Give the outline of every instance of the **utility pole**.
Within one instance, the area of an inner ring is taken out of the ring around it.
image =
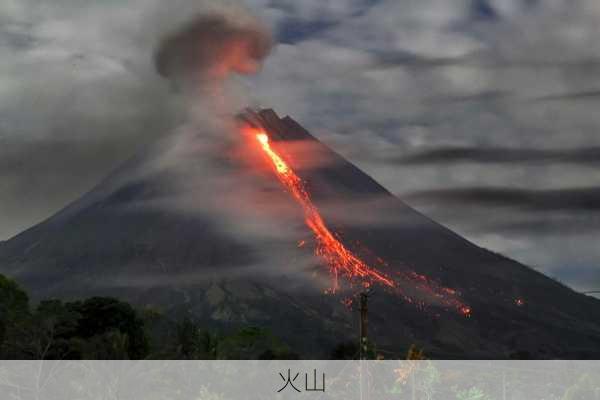
[[[366,290],[360,293],[360,341],[359,345],[360,371],[360,400],[369,400],[369,383],[367,359],[368,355],[368,308],[367,304],[370,291]]]
[[[360,293],[360,359],[363,360],[367,359],[368,345],[368,336],[367,338],[368,330],[368,307],[367,305],[369,292],[365,291]]]

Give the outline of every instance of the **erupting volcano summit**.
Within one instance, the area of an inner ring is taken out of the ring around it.
[[[255,137],[272,165],[275,173],[283,185],[303,209],[306,224],[313,233],[316,243],[315,253],[325,261],[333,276],[333,294],[338,288],[340,275],[348,279],[350,283],[357,282],[361,286],[368,288],[375,284],[381,284],[402,297],[410,303],[415,303],[414,299],[402,292],[394,278],[405,280],[404,284],[416,289],[425,291],[428,299],[434,299],[447,306],[454,307],[466,316],[470,315],[471,309],[456,298],[457,291],[433,284],[425,276],[409,271],[396,271],[393,278],[370,266],[345,245],[341,236],[328,228],[319,211],[313,202],[305,183],[271,146],[269,136],[263,128],[247,127],[245,129],[248,135]],[[376,258],[378,264],[382,267],[388,267],[381,258]]]
[[[368,286],[374,291],[369,303],[370,339],[391,358],[403,358],[411,343],[425,348],[428,357],[473,358],[507,358],[516,354],[539,358],[575,358],[600,357],[600,301],[578,293],[524,265],[477,246],[408,206],[362,171],[318,140],[290,117],[280,118],[273,110],[246,110],[239,116],[240,136],[245,133],[268,173],[260,177],[277,186],[278,196],[299,213],[299,237],[278,244],[271,252],[294,252],[314,258],[314,268],[298,269],[292,256],[273,266],[262,265],[261,246],[275,246],[237,234],[235,224],[218,224],[210,213],[189,215],[173,208],[160,208],[172,193],[173,175],[170,171],[145,169],[148,164],[161,166],[162,142],[145,149],[110,175],[95,188],[53,216],[0,245],[0,272],[14,278],[38,299],[54,297],[70,298],[97,295],[117,296],[138,304],[160,307],[166,315],[191,314],[203,326],[216,331],[251,325],[267,328],[303,357],[329,357],[333,348],[343,342],[356,340],[357,315],[347,308],[345,300]],[[317,152],[320,162],[309,167],[303,164],[302,148]],[[332,290],[325,293],[316,276],[322,273],[329,276]],[[189,171],[201,182],[207,171]],[[200,197],[205,189],[200,183],[196,189]]]

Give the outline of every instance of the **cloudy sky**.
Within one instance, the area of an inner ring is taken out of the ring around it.
[[[413,206],[480,245],[522,261],[581,290],[600,288],[600,131],[600,2],[593,0],[247,0],[241,3],[273,30],[276,44],[259,75],[239,79],[250,104],[273,108],[282,115],[288,114]],[[177,124],[179,113],[169,94],[169,85],[154,72],[152,54],[161,37],[191,17],[222,2],[183,0],[164,2],[157,0],[102,1],[60,0],[2,0],[0,10],[0,240],[8,238],[48,216],[89,189],[139,147]]]

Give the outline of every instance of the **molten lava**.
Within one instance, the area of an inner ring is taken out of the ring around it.
[[[394,286],[394,281],[383,274],[369,267],[341,243],[327,227],[316,207],[312,202],[303,182],[277,153],[271,148],[268,135],[263,132],[256,133],[256,138],[274,166],[279,179],[303,208],[306,224],[312,231],[317,242],[316,253],[325,259],[335,279],[334,290],[338,285],[337,279],[340,273],[344,274],[352,278],[357,277],[367,279],[362,282],[369,284],[373,281],[392,287]]]
[[[352,282],[358,279],[364,287],[369,287],[374,283],[379,283],[395,291],[410,303],[424,306],[423,302],[416,301],[409,295],[403,292],[400,286],[393,278],[368,265],[342,243],[339,237],[327,227],[316,206],[314,205],[303,181],[274,149],[270,146],[269,137],[264,131],[253,129],[251,133],[269,159],[279,180],[301,206],[304,212],[305,223],[313,232],[316,242],[315,253],[324,259],[334,278],[333,292],[338,288],[338,276],[342,275]],[[466,316],[470,316],[471,309],[455,297],[457,294],[455,290],[441,286],[424,276],[411,271],[405,272],[395,272],[400,280],[410,283],[411,287],[439,301],[446,306],[453,307]],[[379,265],[388,266],[382,259],[377,258]],[[298,246],[304,245],[304,240]]]

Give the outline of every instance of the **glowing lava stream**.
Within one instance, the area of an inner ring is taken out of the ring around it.
[[[337,278],[340,270],[352,277],[367,278],[394,288],[394,281],[383,274],[371,268],[344,246],[327,227],[305,188],[302,181],[287,164],[270,146],[268,136],[265,132],[256,133],[256,137],[264,151],[273,163],[279,179],[290,192],[302,207],[305,215],[305,222],[313,232],[317,241],[316,253],[325,259],[335,278],[335,287],[337,287]]]
[[[376,281],[388,287],[396,289],[409,303],[417,303],[409,296],[404,294],[393,279],[369,266],[351,251],[345,247],[337,237],[329,230],[315,205],[313,204],[309,194],[303,182],[270,145],[268,135],[262,130],[252,131],[260,145],[273,164],[277,177],[303,208],[306,224],[312,230],[317,242],[315,253],[324,259],[329,267],[334,278],[334,292],[338,286],[338,277],[340,272],[351,278],[362,277],[362,285],[369,286]],[[439,300],[445,305],[455,308],[465,316],[470,316],[471,308],[455,298],[456,291],[439,285],[429,280],[424,276],[411,272],[406,273],[398,273],[403,279],[414,284],[415,288]],[[382,265],[388,265],[381,260]]]

